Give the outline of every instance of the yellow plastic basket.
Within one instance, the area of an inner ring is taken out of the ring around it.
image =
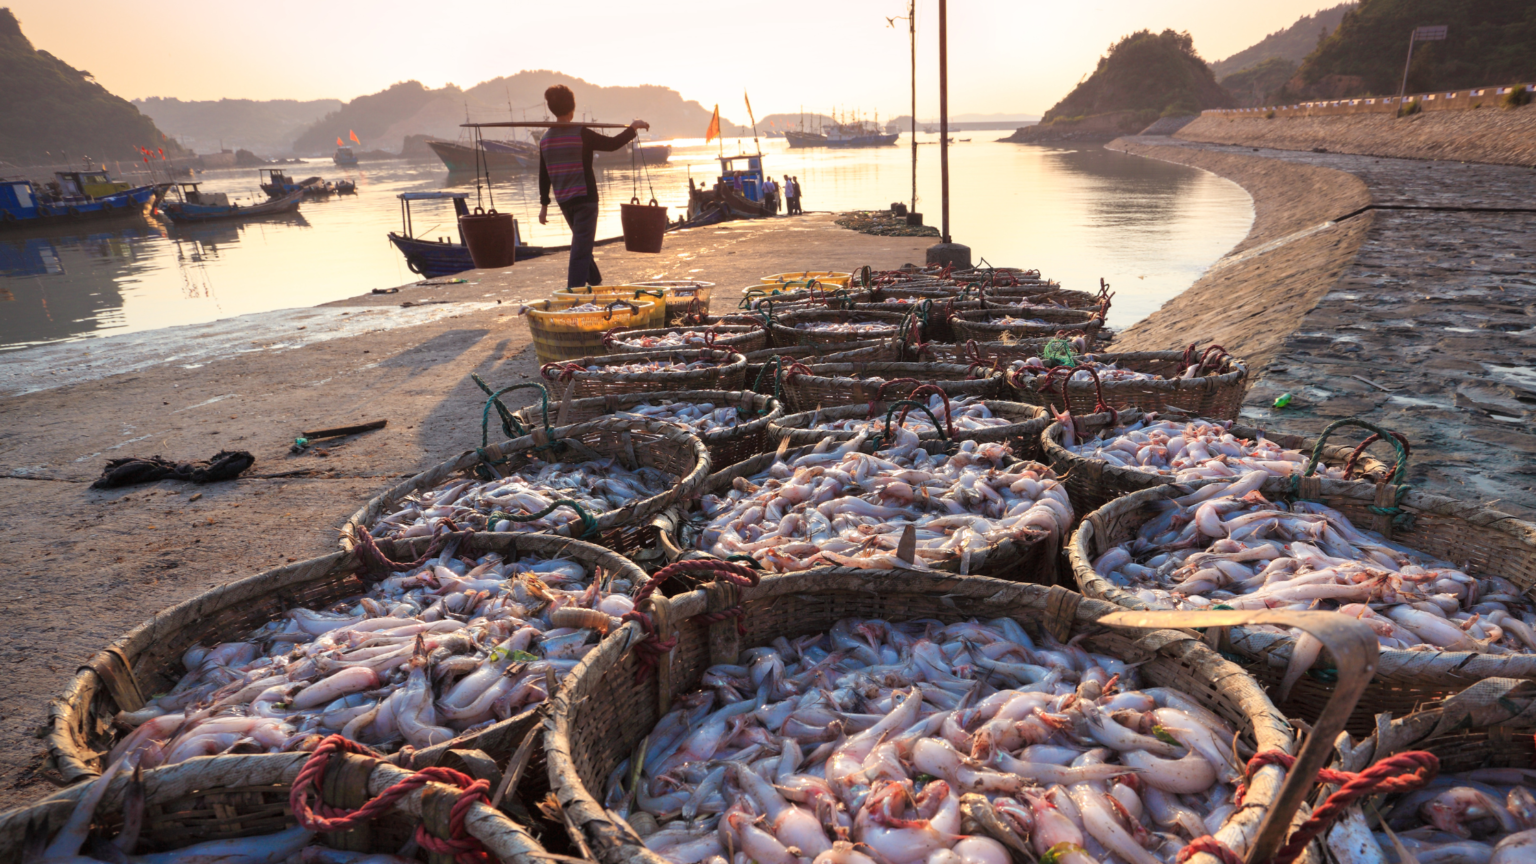
[[[602,339],[605,333],[616,327],[639,329],[649,328],[657,310],[664,307],[652,300],[616,297],[606,302],[615,304],[611,309],[589,312],[563,312],[574,304],[553,300],[537,301],[528,305],[527,318],[539,363],[558,362],[606,354]]]
[[[782,273],[761,277],[761,281],[765,283],[776,283],[805,282],[812,279],[825,284],[834,284],[840,287],[846,287],[852,277],[852,273],[833,271],[800,271]]]
[[[635,287],[665,291],[666,319],[665,326],[671,326],[677,323],[681,317],[694,312],[702,317],[708,317],[710,300],[715,283],[695,280],[663,280],[632,283]]]
[[[605,305],[616,299],[651,301],[650,316],[645,322],[633,326],[648,328],[658,328],[666,326],[666,308],[663,302],[666,296],[664,289],[650,288],[636,285],[626,284],[610,286],[588,286],[558,289],[551,294],[551,299],[555,304],[553,308],[558,309],[589,302]]]

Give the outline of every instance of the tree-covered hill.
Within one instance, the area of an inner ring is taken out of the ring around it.
[[[1352,1],[1312,14],[1303,16],[1287,28],[1271,33],[1257,43],[1222,60],[1213,62],[1211,66],[1218,80],[1243,70],[1249,69],[1273,58],[1280,58],[1290,62],[1293,67],[1315,49],[1319,43],[1337,28],[1345,13],[1356,6]]]
[[[1231,96],[1218,84],[1210,68],[1198,55],[1189,34],[1166,30],[1158,35],[1144,29],[1125,37],[1110,47],[1108,54],[1100,59],[1094,72],[1069,94],[1044,114],[1042,122],[1125,111],[1146,112],[1152,116],[1194,114],[1205,108],[1227,107],[1232,104]]]

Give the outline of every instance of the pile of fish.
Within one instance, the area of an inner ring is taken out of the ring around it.
[[[635,416],[647,419],[676,424],[700,435],[732,429],[752,418],[743,418],[739,408],[728,406],[716,408],[713,403],[698,403],[682,401],[674,401],[659,405],[646,402],[614,413],[619,416]]]
[[[1084,355],[1074,359],[1070,381],[1092,383],[1094,373],[1100,382],[1165,380],[1160,375],[1121,368],[1110,362],[1093,360],[1092,355]],[[1025,360],[1015,362],[1011,367],[1011,371],[1026,371],[1032,374],[1043,375],[1049,371],[1040,357],[1032,357]]]
[[[1172,477],[1178,482],[1235,477],[1256,470],[1277,477],[1287,477],[1305,470],[1310,454],[1286,449],[1266,438],[1249,439],[1236,436],[1230,430],[1231,422],[1200,419],[1185,421],[1160,420],[1150,413],[1133,423],[1118,426],[1082,443],[1078,443],[1072,424],[1063,422],[1063,447],[1078,456],[1100,459],[1118,467]],[[1319,464],[1315,475],[1331,479],[1343,479],[1344,469]]]
[[[974,397],[956,397],[949,400],[950,419],[956,432],[974,431],[1010,425],[1016,421],[994,415],[982,399]],[[807,428],[812,429],[846,432],[865,431],[872,435],[882,434],[886,425],[885,413],[881,411],[875,419],[860,417],[824,421],[815,415]],[[912,410],[902,425],[920,434],[933,432],[934,428],[929,416],[918,410]],[[928,397],[926,405],[942,424],[945,419],[945,405],[943,397],[935,395]]]
[[[1383,855],[1362,860],[1407,862],[1398,852],[1394,839],[1420,864],[1528,864],[1536,859],[1536,796],[1531,792],[1536,783],[1536,771],[1518,768],[1485,768],[1459,774],[1441,774],[1425,788],[1402,796],[1382,811],[1387,831],[1378,829],[1373,836]],[[1333,836],[1354,848],[1359,841],[1349,835],[1340,838],[1340,831],[1363,832],[1368,827],[1361,821],[1343,823]]]
[[[684,330],[686,331],[673,331],[660,335],[651,335],[639,336],[619,334],[614,338],[615,344],[638,350],[656,348],[701,348],[707,345],[711,331]]]
[[[1021,318],[1008,314],[999,317],[988,319],[985,323],[1010,326],[1017,325],[1025,325],[1046,326],[1050,323],[1041,319]]]
[[[600,312],[607,311],[607,307],[590,302],[588,302],[559,310],[554,310],[556,314],[569,313]]]
[[[616,364],[592,365],[586,367],[586,371],[617,374],[664,372],[684,372],[715,368],[730,362],[729,355],[722,359],[701,359],[681,362],[676,360],[653,360]]]
[[[892,333],[897,330],[897,325],[880,322],[855,322],[813,321],[794,324],[796,330],[835,334],[857,334],[872,335]]]
[[[1473,652],[1499,654],[1536,650],[1536,615],[1518,587],[1499,576],[1470,576],[1455,565],[1359,530],[1341,513],[1317,502],[1271,503],[1257,491],[1271,473],[1256,469],[1229,483],[1213,483],[1184,496],[1156,502],[1159,513],[1139,528],[1134,538],[1105,552],[1094,563],[1095,571],[1155,609],[1204,609],[1219,604],[1238,610],[1276,608],[1337,610],[1371,626],[1384,649]],[[1282,686],[1281,699],[1317,658],[1321,645],[1312,637],[1293,630],[1298,639]]]
[[[825,438],[809,451],[788,461],[781,455],[768,470],[751,477],[737,477],[727,495],[703,495],[699,548],[719,556],[750,555],[772,572],[792,572],[826,566],[930,569],[929,562],[959,561],[961,574],[970,572],[972,559],[1003,540],[1064,536],[1073,518],[1066,491],[1044,465],[1015,460],[1006,444],[963,441],[953,455],[931,455],[919,446],[918,434],[898,427],[889,447],[872,454],[859,452],[870,434],[866,431],[841,444]],[[908,525],[915,529],[916,548],[912,562],[897,558],[897,549]]]
[[[678,483],[677,476],[648,466],[630,471],[612,457],[578,463],[533,461],[502,478],[489,481],[470,479],[450,480],[433,489],[407,495],[369,529],[375,538],[399,539],[432,535],[448,520],[461,529],[531,532],[549,531],[580,520],[579,514],[567,507],[560,507],[535,521],[517,522],[503,518],[492,522],[489,517],[496,512],[522,516],[542,512],[557,500],[574,500],[593,518],[634,501],[660,494]]]
[[[1191,839],[1215,832],[1236,810],[1233,785],[1243,775],[1232,750],[1236,732],[1218,716],[1175,689],[1140,687],[1135,666],[1045,637],[1038,645],[1012,618],[944,624],[933,619],[902,624],[872,619],[843,619],[827,632],[743,651],[740,664],[706,669],[702,690],[684,696],[607,780],[603,803],[637,830],[650,850],[674,864],[720,864],[739,855],[758,864],[1007,864],[1015,859],[1071,864],[1172,862]]]
[[[136,711],[119,713],[115,722],[131,731],[111,751],[112,762],[129,755],[146,768],[222,753],[277,752],[312,749],[327,734],[335,733],[384,751],[406,743],[420,749],[514,715],[546,698],[549,678],[562,678],[596,643],[595,633],[633,608],[630,583],[572,560],[526,556],[512,562],[493,552],[471,561],[456,557],[457,538],[439,556],[413,571],[396,573],[372,585],[367,592],[320,611],[296,608],[238,641],[190,648],[182,658],[186,674],[173,688]],[[554,620],[559,610],[584,610],[560,616],[581,621],[584,626],[556,626]]]

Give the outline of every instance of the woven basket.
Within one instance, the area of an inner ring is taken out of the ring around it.
[[[934,341],[922,343],[917,349],[918,359],[923,361],[965,365],[975,364],[1003,372],[1012,362],[1038,358],[1045,345],[1055,337],[1025,339],[1008,342],[992,342],[980,343],[973,341],[961,343]]]
[[[119,711],[140,709],[150,695],[169,691],[185,673],[180,658],[194,644],[212,645],[241,639],[296,607],[320,609],[364,592],[367,586],[357,576],[365,567],[354,553],[340,552],[274,569],[212,589],[162,611],[107,646],[81,666],[60,696],[49,703],[46,741],[49,761],[69,784],[100,775],[101,758],[121,737],[112,720]],[[639,568],[619,554],[591,544],[552,535],[475,533],[462,539],[460,552],[476,556],[494,551],[506,555],[528,553],[547,557],[564,556],[640,584],[647,578]],[[480,749],[504,764],[534,723],[534,709],[413,754],[411,768],[437,764],[450,749]],[[380,542],[381,549],[396,560],[417,558],[429,548],[428,537],[405,543]]]
[[[701,440],[676,425],[628,418],[608,417],[551,429],[537,428],[532,434],[468,452],[455,459],[448,460],[374,497],[348,519],[341,532],[342,548],[351,550],[355,531],[365,531],[411,493],[433,489],[454,478],[473,477],[482,463],[490,463],[510,472],[538,458],[547,461],[572,460],[613,457],[626,466],[657,468],[680,478],[670,490],[601,514],[589,514],[594,520],[589,534],[582,538],[627,555],[648,547],[654,536],[649,520],[668,506],[691,499],[711,469],[707,449]],[[568,536],[583,530],[580,522],[573,522],[551,533]]]
[[[1154,380],[1110,380],[1101,382],[1072,380],[1066,383],[1064,400],[1062,376],[1026,369],[1011,371],[1006,378],[1017,400],[1079,415],[1094,413],[1101,404],[1114,410],[1175,411],[1193,416],[1225,420],[1237,420],[1249,382],[1246,365],[1240,360],[1224,355],[1216,372],[1193,378],[1179,377],[1186,368],[1183,352],[1166,351],[1087,355],[1083,357],[1115,364],[1118,368],[1170,377]]]
[[[1043,285],[985,288],[984,295],[987,304],[1026,304],[1035,306],[1060,307],[1078,310],[1096,310],[1102,302],[1102,296],[1083,291],[1063,289],[1056,287]]]
[[[768,349],[747,355],[748,364],[745,379],[748,389],[782,398],[782,392],[776,370],[784,358],[805,363],[825,363],[897,361],[903,357],[903,345],[897,340],[873,340],[859,343],[844,343],[834,346],[795,346]]]
[[[629,330],[610,333],[604,342],[609,354],[623,354],[642,353],[673,349],[648,347],[638,344],[637,340],[647,337],[662,337],[672,333],[704,330],[707,339],[684,347],[693,348],[715,347],[727,349],[743,354],[766,349],[768,340],[768,331],[760,324],[704,325],[700,327],[676,326],[644,330]]]
[[[950,319],[955,341],[974,340],[978,342],[1004,341],[1054,336],[1061,330],[1081,330],[1089,337],[1090,345],[1096,344],[1105,319],[1087,311],[1043,306],[989,306],[987,308],[957,313]],[[1005,316],[1042,320],[1045,324],[1001,324],[994,321]]]
[[[742,389],[746,365],[745,356],[734,351],[706,349],[654,349],[640,353],[613,354],[580,358],[563,365],[548,365],[541,369],[541,375],[551,383],[551,388],[562,393],[561,399],[582,398],[630,393],[675,391],[692,389],[737,390]],[[635,372],[611,372],[603,368],[652,361],[687,363],[703,360],[715,364],[706,368],[674,371]],[[594,366],[599,367],[597,372],[580,367]]]
[[[777,283],[782,284],[814,281],[825,284],[832,284],[841,287],[847,287],[853,274],[848,272],[834,271],[797,271],[793,272],[779,273],[761,277],[760,282],[767,284]]]
[[[197,843],[270,834],[296,826],[289,805],[290,791],[310,753],[208,757],[143,772],[144,814],[137,847],[131,853],[170,851]],[[312,843],[340,850],[396,854],[421,825],[438,838],[450,838],[449,814],[460,790],[442,783],[430,781],[396,801],[393,808],[350,831],[316,835]],[[351,754],[333,754],[318,790],[321,802],[352,811],[389,788],[411,777],[413,772],[379,760]],[[0,863],[19,864],[24,858],[28,831],[51,835],[64,827],[73,809],[89,788],[84,783],[29,806],[0,813]],[[543,846],[525,828],[484,802],[471,804],[463,827],[503,864],[543,864],[549,857]],[[111,781],[96,808],[92,827],[107,837],[121,830],[123,805],[132,772],[121,772]],[[452,856],[424,852],[422,860],[432,864],[452,864]],[[493,765],[483,779],[498,781]]]
[[[637,656],[631,648],[642,636],[638,623],[629,623],[586,656],[553,700],[544,735],[552,786],[572,829],[603,864],[666,864],[601,805],[607,777],[669,709],[674,697],[697,688],[705,668],[716,663],[735,663],[739,650],[827,630],[835,621],[852,616],[901,621],[932,618],[947,622],[1008,616],[1037,636],[1044,628],[1063,640],[1078,635],[1085,649],[1142,664],[1138,671],[1148,682],[1184,692],[1241,730],[1248,746],[1294,753],[1294,742],[1285,722],[1250,676],[1189,635],[1177,632],[1112,629],[1094,623],[1114,608],[1058,588],[904,571],[831,569],[764,578],[755,588],[718,590],[718,585],[652,603],[663,637],[679,638],[656,675],[637,682]],[[1251,836],[1278,791],[1283,775],[1279,766],[1266,766],[1254,774],[1246,800],[1255,806],[1241,809],[1216,835],[1231,845],[1240,831]],[[740,604],[745,616],[710,625],[705,616]],[[747,631],[737,638],[737,620]]]
[[[1068,451],[1061,443],[1064,430],[1059,422],[1051,422],[1038,440],[1044,459],[1063,478],[1076,514],[1085,515],[1124,495],[1154,486],[1175,484],[1173,476],[1117,466],[1099,458],[1084,457]],[[1267,438],[1284,448],[1310,454],[1316,442],[1299,436],[1279,434],[1247,426],[1234,425],[1229,428],[1235,436],[1246,439]],[[1384,479],[1391,473],[1391,467],[1367,455],[1361,455],[1355,467],[1356,475],[1374,481]],[[1086,436],[1096,437],[1111,428],[1111,415],[1100,413],[1073,418]],[[1355,448],[1325,444],[1320,461],[1329,467],[1344,467]],[[1133,423],[1141,419],[1142,412],[1132,409],[1118,415],[1118,424]],[[1193,487],[1222,480],[1210,480],[1183,484]]]
[[[570,305],[555,300],[543,300],[527,304],[525,308],[537,358],[540,363],[558,362],[602,354],[604,334],[615,328],[641,328],[660,326],[659,317],[652,315],[656,305],[649,300],[615,302],[611,308],[601,312],[572,313],[558,311]]]
[[[783,406],[771,396],[745,391],[689,390],[604,396],[558,403],[550,409],[557,412],[554,423],[582,422],[626,410],[643,402],[663,403],[679,401],[698,403],[711,403],[717,406],[735,405],[745,414],[755,418],[734,428],[699,435],[708,450],[712,466],[729,466],[767,450],[769,426],[783,416]],[[541,421],[539,409],[531,406],[514,412],[514,417],[526,427],[536,428]]]
[[[902,336],[910,316],[910,312],[854,311],[817,308],[797,308],[773,316],[768,326],[777,345],[832,345],[898,337]],[[889,326],[889,331],[859,333],[853,332],[843,333],[797,329],[796,324],[851,323]]]
[[[957,430],[952,440],[998,441],[1008,443],[1016,457],[1040,462],[1040,433],[1052,421],[1039,407],[1013,402],[984,400],[984,404],[995,416],[1010,419],[1009,425],[973,430]],[[857,433],[853,432],[806,428],[815,422],[870,417],[870,411],[867,405],[850,405],[788,415],[773,421],[768,428],[770,447],[787,438],[792,448],[811,445],[828,438],[839,441],[851,440]],[[920,440],[948,438],[932,429],[918,433]],[[875,403],[874,417],[882,418],[887,414],[888,401]],[[922,412],[913,410],[908,418],[928,419]],[[940,411],[938,419],[942,424],[945,419]],[[726,463],[714,462],[723,468]]]
[[[1528,593],[1536,583],[1536,526],[1495,510],[1409,490],[1396,505],[1412,520],[1406,528],[1393,526],[1393,517],[1371,512],[1372,507],[1391,508],[1399,487],[1313,478],[1301,479],[1298,498],[1318,501],[1345,514],[1358,527],[1382,533],[1396,543],[1463,566],[1468,573],[1500,575]],[[1496,655],[1461,652],[1382,650],[1376,674],[1355,709],[1348,728],[1359,735],[1374,728],[1374,716],[1385,711],[1401,717],[1424,703],[1443,699],[1486,677],[1536,678],[1536,654]],[[1190,486],[1160,485],[1116,499],[1085,517],[1068,548],[1075,579],[1084,594],[1132,608],[1145,608],[1139,599],[1110,583],[1094,570],[1093,562],[1108,549],[1130,538],[1141,524],[1152,516],[1151,502],[1188,493]],[[1220,640],[1224,650],[1244,658],[1244,665],[1267,687],[1279,686],[1295,641],[1289,636],[1231,627]],[[1288,716],[1314,722],[1333,690],[1326,678],[1329,662],[1325,655],[1293,688],[1282,708]],[[1290,478],[1266,481],[1262,494],[1277,501],[1293,490]]]
[[[957,301],[953,297],[947,298],[922,297],[918,298],[889,298],[883,301],[854,304],[852,308],[857,312],[894,312],[898,314],[915,313],[921,325],[924,340],[947,342],[953,338],[951,319],[955,313],[985,308],[982,300],[971,300]]]
[[[1021,581],[1050,586],[1062,581],[1064,574],[1059,573],[1060,553],[1066,538],[1062,537],[1042,536],[1005,539],[990,546],[981,554],[973,554],[964,568],[959,555],[937,563],[930,561],[926,564],[933,570],[961,575],[986,576],[1011,581]],[[777,451],[764,453],[713,473],[700,490],[700,496],[711,494],[722,496],[728,494],[737,478],[748,478],[768,470],[778,457]],[[677,543],[667,553],[697,547],[691,526],[685,523]],[[920,446],[929,453],[938,454],[948,449],[947,442],[934,438],[921,440]],[[815,444],[785,450],[784,459],[791,460],[811,452]],[[862,445],[863,452],[874,452],[876,441],[871,440]],[[1045,465],[1037,465],[1041,471],[1047,470]]]
[[[669,292],[664,289],[643,287],[632,284],[610,286],[585,286],[561,288],[551,292],[550,299],[556,308],[567,308],[563,304],[574,305],[584,303],[607,304],[616,300],[645,301],[653,304],[647,323],[640,325],[653,328],[666,327],[670,319],[667,306]]]
[[[788,410],[796,413],[853,404],[866,404],[880,396],[887,382],[900,379],[913,381],[907,390],[918,384],[936,384],[951,396],[997,397],[1002,389],[1002,381],[989,370],[971,369],[959,365],[920,363],[867,362],[863,363],[823,363],[809,366],[809,374],[791,367],[783,370],[782,398]]]
[[[665,290],[665,320],[667,325],[672,325],[681,317],[687,315],[708,315],[712,292],[717,283],[694,280],[656,280],[630,283],[636,287],[651,290]]]

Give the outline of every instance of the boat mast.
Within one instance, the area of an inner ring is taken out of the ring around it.
[[[918,151],[916,135],[917,128],[916,119],[917,110],[916,55],[915,0],[909,0],[909,24],[911,59],[911,87],[912,109],[910,129],[911,129],[911,146],[912,194],[909,212],[917,213],[917,201]]]

